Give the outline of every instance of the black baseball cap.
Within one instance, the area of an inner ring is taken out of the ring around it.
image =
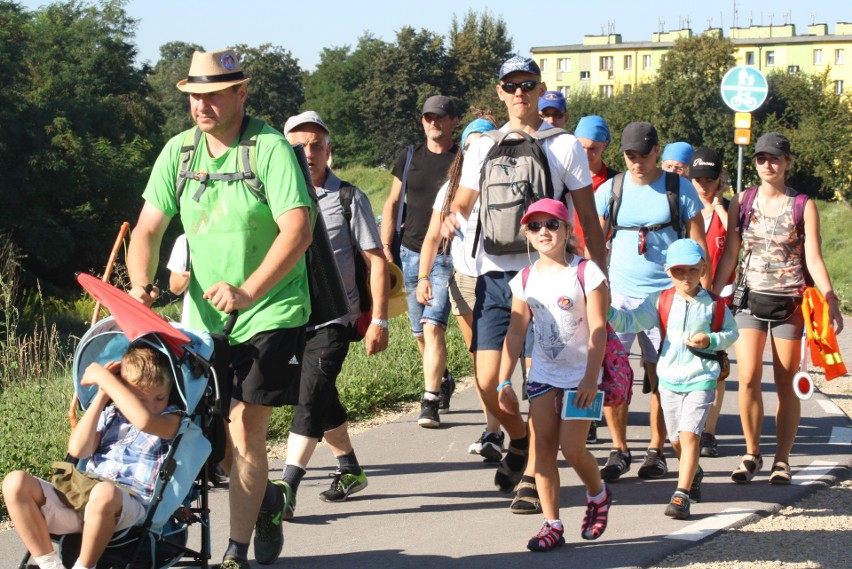
[[[760,153],[767,153],[775,156],[792,155],[790,148],[790,141],[783,135],[776,132],[771,132],[763,135],[758,139],[752,157],[753,158]]]
[[[701,147],[694,152],[690,165],[689,173],[691,179],[700,178],[709,178],[715,180],[720,176],[722,169],[722,162],[721,155],[714,149],[707,147]]]
[[[449,115],[453,117],[458,116],[454,102],[448,97],[440,95],[436,95],[428,98],[424,103],[421,115],[432,113],[442,117]]]
[[[647,122],[632,122],[625,127],[622,133],[620,152],[632,151],[636,151],[644,155],[649,154],[653,148],[659,144],[659,140],[657,131],[653,125]]]

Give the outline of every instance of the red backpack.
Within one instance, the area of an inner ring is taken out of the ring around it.
[[[730,363],[728,357],[727,352],[723,350],[719,350],[712,354],[687,345],[688,350],[697,357],[717,361],[721,368],[718,380],[722,381],[728,377],[730,373]],[[658,306],[660,321],[660,327],[661,337],[664,342],[667,332],[667,323],[675,292],[675,286],[663,291],[660,295]],[[711,332],[717,332],[721,331],[725,317],[725,301],[713,293],[708,291],[713,300],[713,316],[711,324]]]

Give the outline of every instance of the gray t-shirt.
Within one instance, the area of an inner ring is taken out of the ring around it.
[[[379,231],[369,199],[364,192],[356,187],[353,195],[351,224],[347,225],[339,196],[341,181],[331,170],[327,170],[327,177],[323,188],[316,188],[320,207],[327,229],[330,240],[349,301],[350,310],[348,315],[315,327],[319,328],[331,324],[341,324],[346,325],[354,323],[360,314],[360,299],[356,281],[353,245],[360,251],[375,249],[382,250]]]

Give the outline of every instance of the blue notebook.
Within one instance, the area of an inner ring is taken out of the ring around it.
[[[561,418],[565,420],[602,420],[604,393],[599,390],[596,395],[591,405],[585,409],[580,409],[574,405],[574,399],[576,396],[576,390],[565,390],[563,398],[563,402]]]

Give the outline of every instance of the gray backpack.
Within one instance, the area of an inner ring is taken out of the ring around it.
[[[486,255],[507,255],[527,252],[526,241],[520,226],[520,221],[530,204],[545,197],[553,198],[554,190],[546,154],[541,143],[548,138],[569,133],[562,128],[553,128],[531,134],[520,130],[511,130],[507,132],[493,131],[483,133],[496,143],[489,151],[482,166],[480,182],[480,214],[474,246],[475,252],[481,237]]]

